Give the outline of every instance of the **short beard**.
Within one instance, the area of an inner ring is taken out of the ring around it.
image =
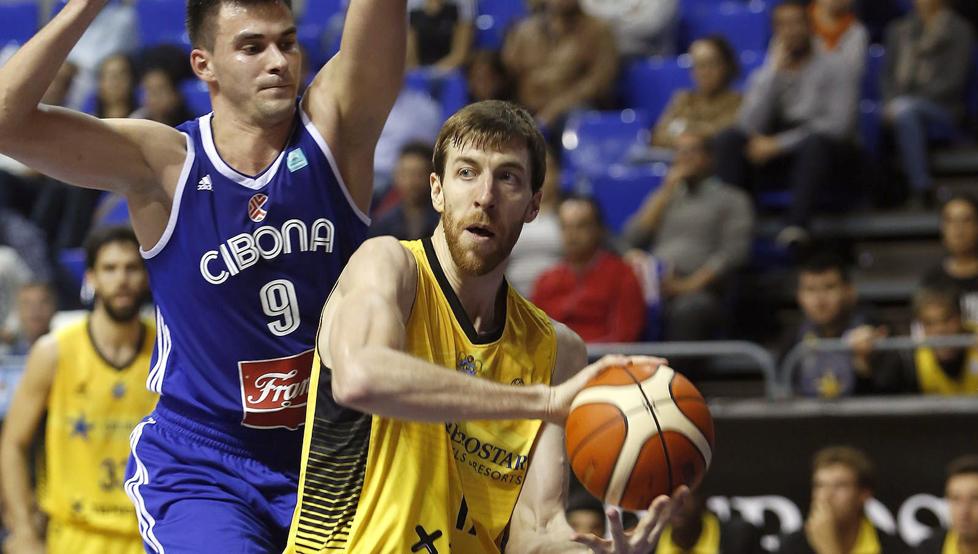
[[[498,246],[488,256],[482,257],[464,249],[461,244],[461,235],[472,222],[470,221],[465,222],[457,220],[446,210],[443,215],[443,223],[447,245],[454,264],[460,272],[475,276],[483,276],[493,271],[506,260],[513,248],[519,236],[519,230],[507,237],[497,235]]]
[[[118,309],[108,302],[100,299],[99,301],[106,314],[114,323],[129,323],[138,318],[143,301],[142,298],[132,304]]]

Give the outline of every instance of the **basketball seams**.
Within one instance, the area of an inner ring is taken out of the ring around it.
[[[625,367],[626,372],[634,381],[642,396],[646,403],[648,410],[651,415],[657,431],[656,435],[662,448],[667,468],[667,472],[669,485],[667,490],[671,492],[674,488],[672,462],[670,458],[667,444],[662,435],[663,430],[658,418],[654,405],[645,393],[642,383],[645,381],[639,381],[632,373],[630,367]],[[671,396],[671,382],[675,374],[674,370],[663,365],[659,365],[651,378],[653,380],[661,373],[663,368],[668,369],[672,374],[666,374],[668,379],[667,390],[670,390]]]
[[[589,443],[591,439],[601,434],[607,429],[620,421],[624,421],[625,429],[625,435],[627,438],[628,430],[628,417],[619,406],[610,403],[605,404],[617,410],[619,418],[609,418],[606,422],[595,428],[577,443],[573,453],[570,453],[570,462],[572,466],[581,449]]]

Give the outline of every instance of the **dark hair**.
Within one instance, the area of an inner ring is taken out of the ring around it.
[[[399,152],[399,158],[403,158],[407,156],[416,156],[425,159],[429,164],[433,163],[432,160],[434,153],[433,149],[427,142],[421,141],[411,141],[404,145]]]
[[[771,12],[772,19],[779,10],[786,8],[795,8],[801,10],[806,21],[809,21],[808,1],[804,0],[784,0],[775,5]]]
[[[93,269],[97,261],[98,256],[104,246],[109,244],[118,242],[129,243],[138,249],[139,243],[132,229],[127,226],[108,226],[97,228],[90,233],[86,239],[84,245],[86,269]]]
[[[813,473],[817,470],[830,465],[844,465],[851,469],[856,475],[857,483],[860,488],[874,490],[876,483],[876,474],[874,465],[867,455],[861,450],[847,446],[831,446],[820,450],[813,456],[812,467]]]
[[[845,261],[838,255],[832,252],[826,251],[820,251],[812,254],[806,258],[799,264],[798,271],[799,276],[804,273],[823,273],[831,271],[837,271],[844,282],[849,283],[850,277],[848,267]]]
[[[946,470],[947,480],[960,475],[969,474],[973,474],[978,475],[978,455],[971,454],[973,455],[966,455],[955,458],[949,463]]]
[[[924,306],[931,304],[938,304],[942,305],[954,314],[960,316],[961,312],[960,299],[961,293],[957,286],[952,282],[948,281],[942,282],[933,281],[924,283],[915,292],[912,299],[912,304],[913,314],[918,317]]]
[[[223,4],[230,4],[243,6],[280,3],[285,5],[291,12],[292,8],[291,0],[187,0],[186,19],[186,27],[192,45],[196,48],[202,47],[208,49],[213,49],[213,30],[210,24],[210,20]]]
[[[99,81],[101,79],[102,73],[106,65],[111,61],[115,59],[123,60],[127,65],[130,75],[131,85],[128,100],[128,108],[130,112],[135,111],[137,107],[137,83],[138,79],[137,70],[133,59],[124,53],[118,52],[103,59],[100,63],[97,72]],[[98,117],[106,117],[105,110],[106,107],[99,88],[95,98],[94,114]]]
[[[468,105],[451,116],[442,127],[436,140],[433,159],[434,171],[443,181],[449,145],[461,148],[465,146],[484,147],[499,149],[515,140],[523,141],[527,148],[530,165],[531,190],[535,193],[541,189],[546,173],[546,148],[544,138],[535,125],[533,118],[526,110],[512,103],[498,100],[487,100]]]
[[[941,203],[940,212],[943,216],[943,212],[948,205],[953,202],[963,202],[969,205],[974,213],[978,216],[978,198],[971,194],[966,192],[960,192],[954,194]]]
[[[709,44],[717,50],[725,69],[724,82],[724,87],[729,87],[740,73],[740,67],[735,50],[724,36],[719,34],[714,34],[698,39],[693,42],[704,42]]]
[[[558,208],[569,202],[581,202],[587,204],[591,209],[599,228],[605,229],[605,223],[602,208],[601,206],[594,197],[577,193],[572,193],[561,198]]]

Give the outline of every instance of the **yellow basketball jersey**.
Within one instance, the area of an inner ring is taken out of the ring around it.
[[[135,511],[123,488],[126,465],[129,454],[129,434],[136,424],[154,408],[158,396],[145,389],[155,330],[151,322],[144,322],[140,349],[132,361],[123,367],[114,367],[98,352],[91,338],[88,317],[56,332],[58,361],[48,401],[45,446],[44,486],[40,494],[41,507],[53,520],[106,533],[139,535]]]
[[[367,415],[335,405],[330,394],[331,370],[321,365],[317,354],[306,424],[298,503],[287,552],[306,553],[333,552],[366,553],[480,554],[501,552],[510,518],[524,482],[530,453],[541,423],[529,420],[420,423]],[[506,291],[506,323],[495,336],[478,336],[437,261],[430,239],[401,243],[416,257],[419,285],[407,328],[406,352],[446,368],[513,386],[550,383],[555,361],[556,341],[553,325],[545,314],[510,288]]]

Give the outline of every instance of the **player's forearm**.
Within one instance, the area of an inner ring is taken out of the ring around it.
[[[488,419],[545,419],[551,388],[543,385],[518,386],[499,383],[471,376],[438,366],[390,348],[366,347],[340,359],[333,371],[333,396],[342,404],[361,411],[398,419],[439,422],[457,420]]]
[[[11,532],[20,534],[37,533],[34,520],[35,504],[33,497],[33,492],[30,486],[29,463],[29,454],[26,447],[4,444],[0,458],[0,471],[2,471],[2,490],[5,524]]]
[[[0,138],[10,138],[15,135],[19,126],[24,124],[27,117],[36,110],[39,103],[72,49],[98,13],[105,1],[74,0],[69,3],[0,69]]]

